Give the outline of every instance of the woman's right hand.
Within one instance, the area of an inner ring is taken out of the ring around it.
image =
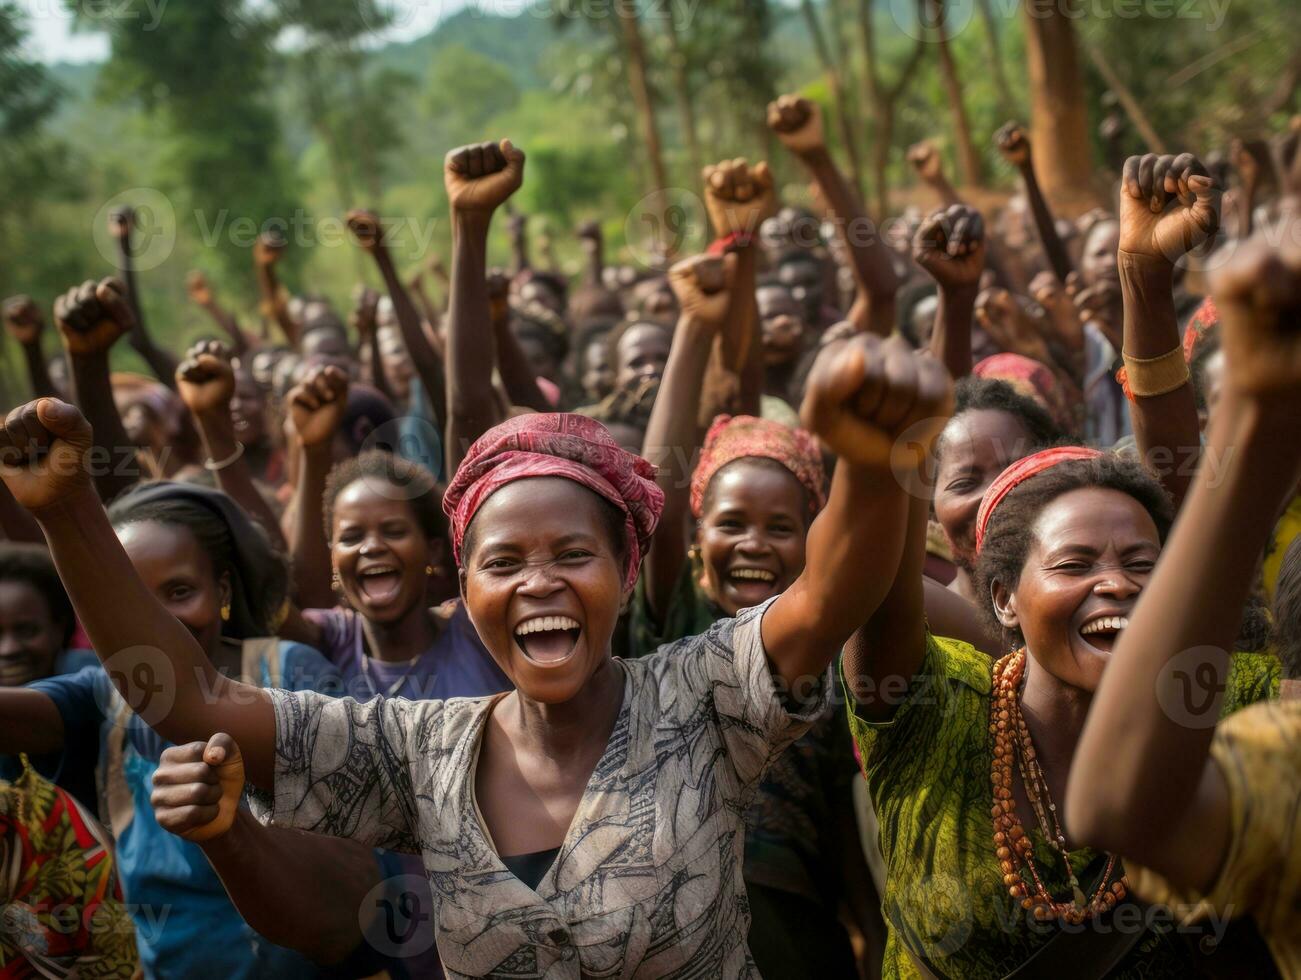
[[[670,287],[678,301],[682,316],[691,318],[714,331],[718,330],[726,319],[731,297],[731,288],[735,273],[736,260],[735,255],[721,256],[699,255],[678,262],[669,271],[668,278]]]
[[[245,783],[244,765],[238,746],[230,735],[217,732],[206,742],[199,741],[169,747],[162,752],[159,766],[154,775],[151,801],[158,824],[171,833],[194,842],[209,841],[228,832],[234,821]]]
[[[228,417],[235,386],[235,380],[228,349],[217,341],[203,341],[191,347],[176,370],[176,380],[179,394],[189,411],[197,418],[215,414]]]
[[[97,284],[89,280],[56,298],[54,304],[54,317],[65,347],[71,356],[83,356],[107,352],[117,340],[134,326],[135,319],[127,300],[125,284],[115,278],[105,278]]]
[[[32,401],[10,411],[0,431],[0,476],[18,503],[35,514],[65,501],[92,487],[87,457],[92,444],[92,432],[90,424],[76,407],[54,398],[47,397]]]
[[[348,378],[337,366],[328,365],[315,368],[289,392],[290,420],[303,448],[308,449],[328,445],[342,421],[347,402]]]

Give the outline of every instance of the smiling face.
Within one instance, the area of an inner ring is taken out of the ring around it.
[[[1080,266],[1081,277],[1086,285],[1092,285],[1107,279],[1119,281],[1119,273],[1117,263],[1117,252],[1119,244],[1119,223],[1113,220],[1104,220],[1096,223],[1091,229],[1084,242]]]
[[[804,569],[808,511],[807,490],[788,470],[774,462],[743,458],[721,467],[710,482],[696,534],[704,570],[704,591],[729,617],[785,591]]]
[[[1027,430],[1015,415],[998,409],[974,409],[955,417],[946,426],[942,436],[940,461],[937,472],[934,502],[935,515],[952,545],[955,562],[969,570],[974,562],[976,516],[983,496],[990,483],[1011,463],[1028,455],[1032,448]]]
[[[0,687],[18,686],[49,676],[53,669],[54,660],[62,647],[64,627],[55,621],[45,597],[31,583],[15,580],[0,581]]]
[[[497,490],[479,508],[466,535],[460,584],[469,616],[493,658],[518,689],[531,700],[554,704],[572,700],[608,658],[611,639],[624,598],[624,561],[615,542],[608,503],[569,479],[547,477],[518,480]]]
[[[391,624],[425,603],[427,568],[433,564],[442,545],[427,537],[411,505],[401,497],[401,490],[378,477],[362,477],[342,489],[335,499],[332,512],[331,559],[345,600],[360,615],[374,623]]]
[[[1144,506],[1125,492],[1108,488],[1090,487],[1067,492],[1044,506],[1033,526],[1031,544],[1016,587],[1009,590],[996,580],[991,588],[996,614],[1005,627],[1020,629],[1028,651],[1045,670],[1064,684],[1091,692],[1095,691],[1121,631],[1126,627],[1140,594],[1150,577],[1161,549],[1158,528]]]
[[[639,324],[631,327],[622,334],[617,343],[615,372],[617,388],[626,388],[646,379],[662,379],[669,353],[670,339],[668,332],[653,324]]]
[[[230,584],[228,576],[217,577],[212,562],[193,533],[184,526],[147,521],[130,524],[118,530],[119,539],[140,578],[168,612],[185,626],[211,659],[221,647],[221,607],[230,601]]]
[[[609,352],[605,336],[603,335],[589,342],[583,352],[583,372],[581,381],[585,396],[593,402],[599,401],[613,390],[614,382],[614,370],[609,360]]]

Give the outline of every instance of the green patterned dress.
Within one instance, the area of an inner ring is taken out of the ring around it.
[[[880,843],[888,872],[882,910],[889,929],[883,977],[918,977],[909,949],[953,980],[998,980],[1014,970],[1050,938],[1056,926],[1026,921],[1025,912],[1008,896],[992,844],[990,767],[992,748],[988,731],[992,684],[992,659],[967,643],[927,635],[927,652],[906,700],[887,723],[871,723],[856,716],[848,693],[850,727],[858,746],[881,830]],[[1174,978],[1187,976],[1184,946],[1175,938],[1153,929],[1135,944],[1112,976],[1126,978]],[[1280,666],[1274,656],[1236,653],[1232,659],[1223,713],[1276,696]],[[1058,895],[1069,890],[1060,859],[1029,819],[1025,825],[1035,845],[1035,860],[1046,887]],[[1096,878],[1082,874],[1099,854],[1082,848],[1072,853],[1074,869],[1086,893],[1096,886]]]

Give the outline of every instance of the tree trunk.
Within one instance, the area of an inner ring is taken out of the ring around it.
[[[960,180],[965,186],[978,186],[981,180],[980,156],[975,148],[955,63],[948,42],[945,23],[945,0],[925,0],[929,8],[929,20],[935,32],[935,39],[942,79],[953,116]]]
[[[1079,63],[1073,23],[1075,0],[1028,0],[1024,3],[1027,58],[1031,100],[1031,137],[1034,148],[1036,174],[1043,191],[1056,212],[1068,217],[1077,215],[1098,202],[1092,186],[1093,170],[1088,132],[1084,85]]]
[[[648,79],[646,56],[635,4],[621,4],[616,16],[619,22],[627,66],[630,91],[641,125],[644,143],[653,183],[652,191],[661,190],[668,187],[654,105]]]
[[[692,181],[698,180],[702,167],[702,160],[698,138],[693,95],[688,74],[688,65],[685,53],[682,49],[674,16],[674,10],[671,4],[666,6],[664,25],[669,43],[677,107],[687,151]]]
[[[848,113],[840,72],[834,61],[810,0],[801,0],[801,8],[818,58],[823,68],[832,97],[835,116],[848,159],[848,166],[851,183],[861,192],[861,171],[853,129]]]
[[[994,16],[990,0],[978,0],[979,7],[984,27],[990,62],[1000,110],[1010,120],[1017,115],[1015,103],[1007,79],[1002,56],[997,23]]]

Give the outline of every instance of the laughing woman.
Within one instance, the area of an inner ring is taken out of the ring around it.
[[[488,431],[470,450],[446,495],[464,601],[478,633],[517,690],[482,699],[337,701],[309,694],[262,691],[219,678],[193,640],[143,587],[98,508],[83,466],[90,430],[74,408],[46,398],[11,413],[0,439],[6,484],[41,523],[76,608],[98,651],[118,651],[114,673],[132,699],[136,647],[162,649],[178,679],[174,708],[155,725],[177,743],[228,733],[239,747],[249,781],[272,792],[275,822],[421,854],[433,888],[438,947],[450,976],[550,975],[756,976],[745,941],[748,916],[741,870],[744,812],[768,763],[804,730],[826,699],[817,679],[880,597],[881,586],[860,572],[869,549],[898,561],[905,503],[889,490],[899,432],[930,442],[951,402],[950,381],[936,362],[917,361],[901,346],[861,336],[816,371],[804,406],[806,423],[841,457],[826,505],[809,531],[805,569],[783,594],[655,655],[628,662],[611,658],[610,643],[621,606],[628,598],[662,502],[648,463],[620,449],[599,424],[570,414],[522,416]],[[232,822],[242,779],[219,780],[206,762],[196,777],[196,805],[211,807],[213,835]],[[813,692],[802,704],[777,692]]]

